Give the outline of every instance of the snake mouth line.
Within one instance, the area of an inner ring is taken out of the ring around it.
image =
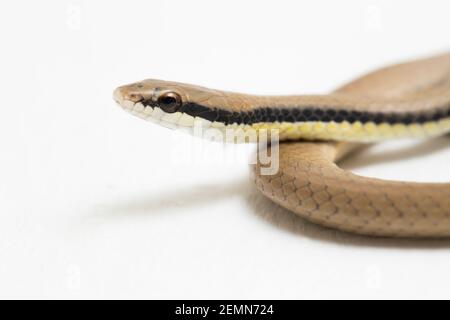
[[[242,128],[247,127],[243,124],[234,124],[234,126],[227,125],[218,121],[212,121],[204,117],[203,114],[206,108],[198,109],[193,114],[189,114],[184,106],[179,112],[168,113],[152,103],[141,98],[139,100],[135,101],[124,99],[119,90],[115,90],[113,96],[116,103],[126,111],[145,120],[153,122],[172,129],[192,129],[195,125],[204,128],[202,129],[215,128],[223,131],[228,127],[231,129]]]
[[[128,100],[121,100],[115,99],[118,105],[128,112],[138,117],[171,129],[176,129],[200,138],[216,142],[231,143],[256,143],[259,141],[264,141],[274,143],[279,141],[278,128],[270,130],[261,131],[249,125],[241,124],[226,125],[216,121],[210,121],[197,116],[195,117],[181,112],[167,113],[157,106],[146,106],[141,102],[135,102]]]
[[[115,99],[118,105],[128,112],[145,120],[157,123],[168,128],[174,129],[181,128],[188,129],[192,128],[196,125],[200,126],[204,129],[212,128],[221,129],[225,129],[225,124],[215,121],[210,121],[198,116],[192,116],[183,112],[167,113],[157,106],[147,105],[140,101],[139,102],[135,102],[128,100]]]

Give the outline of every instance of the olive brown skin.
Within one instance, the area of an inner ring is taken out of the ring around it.
[[[450,184],[401,182],[362,177],[341,169],[336,165],[336,161],[353,149],[353,145],[344,142],[312,141],[280,142],[278,173],[271,175],[261,175],[261,168],[265,165],[258,163],[252,167],[253,177],[257,187],[264,195],[285,208],[313,222],[336,229],[365,235],[401,237],[450,237]],[[114,98],[121,104],[127,101],[150,107],[158,107],[168,114],[180,112],[198,116],[211,114],[211,110],[225,111],[234,115],[253,114],[262,106],[272,106],[278,116],[283,116],[284,110],[306,110],[311,107],[319,116],[327,113],[323,110],[334,110],[338,115],[340,111],[376,114],[382,117],[410,114],[418,124],[443,120],[448,121],[450,105],[450,53],[438,56],[395,65],[378,70],[353,81],[328,95],[308,96],[258,96],[220,91],[192,85],[151,79],[120,87],[114,93]],[[267,117],[266,112],[262,120],[268,123],[278,121]]]
[[[429,238],[450,237],[450,183],[416,183],[384,180],[359,176],[338,167],[335,163],[359,146],[341,142],[297,142],[280,144],[279,172],[274,176],[260,175],[261,162],[252,167],[253,178],[258,189],[266,196],[278,204],[312,222],[328,227],[348,232],[373,236],[417,238]],[[394,96],[406,99],[413,98],[419,94],[426,96],[426,91],[422,91],[425,86],[432,93],[436,90],[450,91],[450,86],[436,89],[436,78],[442,77],[446,79],[450,78],[450,68],[444,68],[450,64],[450,54],[381,69],[356,80],[335,91],[349,94],[375,96]],[[423,71],[420,85],[409,75]]]

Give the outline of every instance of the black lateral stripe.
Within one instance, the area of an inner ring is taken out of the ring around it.
[[[178,110],[193,116],[197,116],[210,121],[217,121],[226,124],[250,124],[264,122],[304,122],[311,121],[332,122],[342,122],[347,121],[351,123],[359,121],[363,123],[372,122],[378,124],[385,123],[394,124],[398,123],[405,124],[419,123],[420,124],[431,121],[437,121],[445,118],[450,117],[450,105],[444,107],[422,112],[387,113],[329,109],[316,107],[288,108],[259,107],[247,112],[233,112],[218,108],[211,108],[194,103],[186,103]]]

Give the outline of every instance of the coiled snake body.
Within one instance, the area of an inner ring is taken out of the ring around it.
[[[326,226],[360,234],[405,237],[450,237],[450,184],[414,183],[390,181],[361,177],[339,168],[335,163],[353,148],[352,142],[364,143],[404,137],[424,137],[441,135],[450,132],[450,53],[435,57],[399,64],[378,70],[349,83],[329,95],[313,96],[258,96],[220,91],[186,84],[156,80],[146,80],[117,88],[114,92],[114,99],[126,110],[136,115],[169,127],[193,128],[197,123],[203,127],[240,132],[247,138],[252,137],[248,132],[261,132],[269,130],[277,130],[281,142],[279,150],[279,169],[274,175],[261,175],[262,164],[258,163],[252,167],[253,175],[258,188],[263,194],[282,206],[309,220]]]

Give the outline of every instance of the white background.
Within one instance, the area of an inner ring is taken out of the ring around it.
[[[450,3],[446,1],[241,1],[4,1],[0,6],[0,148],[0,298],[445,298],[450,298],[450,242],[379,239],[355,236],[315,226],[274,205],[255,190],[248,177],[248,166],[237,157],[226,160],[219,145],[190,138],[133,117],[116,106],[111,97],[116,86],[146,78],[157,78],[192,83],[220,89],[261,94],[325,93],[362,73],[385,64],[450,50]],[[369,176],[416,181],[450,181],[448,163],[450,155],[450,138],[441,138],[430,142],[404,142],[381,145],[347,162],[344,167]],[[230,154],[247,156],[253,151],[245,146],[230,146],[224,149]]]

